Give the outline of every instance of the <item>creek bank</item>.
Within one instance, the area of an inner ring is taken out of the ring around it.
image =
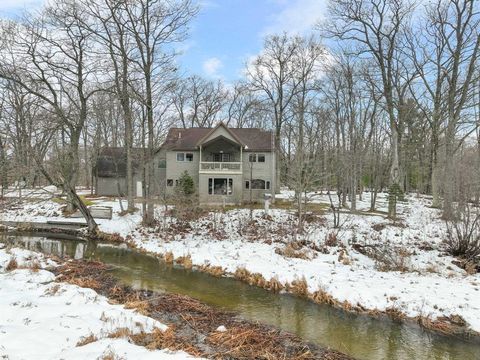
[[[232,277],[238,280],[246,283],[252,286],[256,286],[277,293],[284,292],[307,299],[318,304],[326,304],[350,313],[361,314],[380,319],[384,316],[396,321],[408,323],[412,325],[417,325],[425,329],[447,337],[451,336],[466,340],[480,343],[480,333],[468,328],[468,325],[462,317],[457,315],[444,316],[433,319],[427,316],[409,317],[393,306],[384,310],[368,309],[358,304],[352,304],[347,301],[338,301],[325,291],[321,290],[313,292],[308,292],[308,286],[304,278],[282,284],[275,277],[267,281],[261,273],[252,273],[240,266],[235,272],[229,272],[220,266],[211,266],[209,265],[197,266],[193,264],[190,256],[180,256],[175,258],[172,252],[160,253],[149,251],[137,246],[135,242],[126,240],[125,242],[129,248],[141,253],[157,257],[169,264],[174,264],[189,270],[199,271],[217,277]],[[119,244],[118,236],[114,236],[113,244]],[[108,241],[108,237],[104,238]]]
[[[218,310],[189,297],[180,295],[142,290],[135,290],[128,286],[122,285],[109,273],[109,269],[104,263],[81,260],[70,260],[53,270],[59,282],[65,282],[93,289],[100,294],[105,296],[115,303],[122,304],[127,308],[136,310],[143,314],[168,325],[170,330],[165,333],[132,335],[130,339],[136,344],[152,349],[167,347],[172,350],[183,350],[193,355],[214,358],[247,359],[255,358],[260,359],[317,359],[340,360],[353,358],[336,351],[322,348],[305,342],[296,336],[263,324],[250,322],[239,318],[235,314]]]

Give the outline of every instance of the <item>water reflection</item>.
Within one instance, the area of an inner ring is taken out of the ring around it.
[[[10,237],[7,241],[20,244],[29,249],[60,256],[68,255],[77,259],[82,258],[99,260],[113,266],[113,275],[133,287],[184,294],[198,299],[206,303],[228,310],[235,311],[245,318],[270,324],[294,333],[312,342],[339,350],[361,359],[456,359],[467,360],[480,359],[480,345],[443,337],[426,332],[414,326],[404,325],[388,320],[377,320],[364,316],[346,313],[324,305],[320,305],[288,295],[277,295],[228,278],[215,278],[201,273],[168,266],[154,257],[138,253],[125,248],[116,247],[109,244],[33,237]]]

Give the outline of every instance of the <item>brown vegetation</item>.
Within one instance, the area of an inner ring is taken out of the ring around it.
[[[243,320],[233,314],[215,309],[189,297],[166,293],[155,293],[148,291],[137,291],[125,286],[120,285],[108,274],[106,265],[96,262],[71,261],[55,269],[59,281],[65,281],[76,284],[94,284],[96,291],[108,297],[113,302],[124,304],[169,325],[168,331],[156,330],[150,333],[131,334],[127,329],[119,329],[108,336],[113,337],[128,337],[133,343],[152,349],[168,348],[172,350],[183,350],[193,355],[219,359],[348,359],[349,357],[334,351],[321,349],[313,345],[307,344],[297,337],[268,326]],[[258,282],[258,275],[239,269],[236,276],[250,277]],[[263,279],[264,286],[276,287],[277,279],[268,282]],[[225,333],[215,331],[220,323],[228,329]]]
[[[91,334],[85,337],[82,337],[81,340],[78,341],[76,345],[78,347],[86,345],[97,341],[98,340],[96,336],[93,334]]]
[[[224,275],[225,274],[225,270],[220,266],[213,266],[206,264],[208,265],[203,265],[198,268],[199,270],[200,271],[216,277],[220,277]]]
[[[6,271],[10,271],[14,270],[18,268],[18,264],[15,258],[13,258],[15,257],[11,258],[6,267]]]
[[[303,297],[307,297],[309,293],[308,290],[308,286],[305,277],[303,277],[300,279],[293,280],[291,284],[287,285],[287,290],[292,293],[299,296]]]
[[[297,258],[305,260],[311,260],[311,256],[309,254],[308,250],[304,249],[297,249],[294,244],[290,243],[281,248],[276,248],[274,252],[278,254],[288,258]]]
[[[189,255],[185,256],[182,256],[175,259],[175,262],[179,265],[180,265],[186,269],[192,269],[193,264],[192,263],[191,256]]]
[[[166,252],[163,257],[165,262],[168,264],[173,264],[174,258],[173,253],[171,252]]]

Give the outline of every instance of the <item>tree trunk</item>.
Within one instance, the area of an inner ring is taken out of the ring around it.
[[[389,218],[395,219],[396,215],[396,203],[398,194],[398,190],[400,189],[399,179],[400,175],[399,162],[399,152],[398,135],[398,131],[395,125],[391,126],[392,135],[391,142],[392,160],[390,172],[390,189],[389,193],[388,214]]]
[[[85,219],[87,223],[87,229],[89,237],[95,238],[97,234],[98,226],[86,205],[83,202],[74,189],[67,184],[62,188],[66,194],[69,201],[71,201],[75,208],[79,209]]]

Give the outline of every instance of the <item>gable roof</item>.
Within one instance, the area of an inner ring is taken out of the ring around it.
[[[186,151],[190,150],[191,151],[197,150],[200,143],[215,131],[218,127],[223,125],[235,139],[237,139],[240,144],[244,146],[245,151],[262,151],[269,152],[273,150],[273,132],[264,130],[259,128],[232,128],[228,127],[222,123],[221,123],[214,128],[170,128],[165,141],[162,146],[163,149],[177,151],[185,150]]]
[[[240,139],[239,139],[237,135],[222,122],[220,122],[217,126],[213,128],[204,136],[197,142],[197,146],[204,144],[206,139],[207,139],[213,134],[221,127],[225,129],[227,133],[231,135],[233,139],[237,141],[240,145],[245,146],[247,145]]]

